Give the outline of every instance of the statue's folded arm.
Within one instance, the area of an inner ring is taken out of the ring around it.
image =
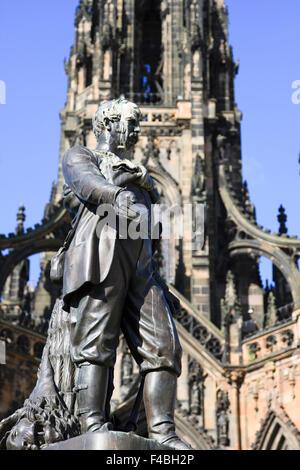
[[[117,193],[122,189],[118,186],[108,183],[100,171],[95,160],[93,153],[85,147],[78,146],[72,148],[66,152],[63,158],[62,167],[65,180],[68,185],[74,193],[80,200],[96,205],[103,203],[114,204]]]

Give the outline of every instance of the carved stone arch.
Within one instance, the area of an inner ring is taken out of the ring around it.
[[[64,241],[56,239],[50,239],[46,239],[36,240],[33,244],[29,243],[18,248],[14,250],[4,259],[0,266],[0,292],[2,292],[5,282],[7,278],[16,266],[24,259],[30,256],[38,253],[49,252],[56,252],[62,245]]]
[[[160,244],[161,264],[161,273],[164,278],[173,285],[175,283],[176,273],[180,247],[180,241],[179,239],[181,228],[183,229],[182,203],[180,191],[177,184],[168,173],[158,166],[157,168],[149,166],[148,169],[149,173],[157,184],[158,188],[162,190],[165,200],[160,201],[167,206],[165,214],[170,221],[170,237],[167,239],[162,239]],[[162,209],[162,213],[161,215],[165,212]]]
[[[167,172],[162,172],[159,168],[149,167],[148,166],[148,170],[153,179],[156,181],[159,187],[163,188],[164,194],[167,200],[170,205],[177,205],[181,206],[182,202],[180,191],[178,186],[172,178]]]
[[[195,431],[192,425],[188,422],[186,418],[176,411],[175,416],[176,432],[181,439],[187,442],[196,450],[210,450],[211,446],[209,443],[207,438],[200,433]]]
[[[28,335],[22,334],[18,336],[16,340],[17,350],[22,353],[28,355],[30,354],[30,342],[27,336]]]
[[[199,432],[198,428],[196,429],[190,421],[177,410],[175,410],[175,416],[176,432],[181,439],[187,442],[196,450],[211,450],[213,447],[213,443],[211,438],[207,434]],[[122,404],[114,413],[118,419],[122,422],[126,422],[131,412],[135,397],[135,395],[129,399]],[[138,434],[142,436],[147,436],[147,424],[144,406],[141,406],[139,418],[138,423]]]
[[[300,274],[295,264],[289,256],[284,253],[281,249],[259,241],[246,239],[246,240],[236,242],[232,242],[229,246],[229,252],[230,256],[246,254],[246,255],[255,254],[259,256],[264,256],[271,260],[282,273],[290,287],[295,309],[300,308]]]
[[[36,224],[34,229],[28,229],[26,233],[19,235],[12,234],[12,237],[8,237],[0,235],[0,249],[16,249],[27,244],[33,244],[37,241],[46,238],[49,234],[53,234],[64,222],[71,223],[70,216],[65,208],[59,207],[47,221],[41,225],[40,224]]]
[[[290,419],[283,409],[276,412],[273,410],[270,411],[262,423],[260,430],[256,433],[256,439],[252,446],[252,450],[300,450],[300,433]]]

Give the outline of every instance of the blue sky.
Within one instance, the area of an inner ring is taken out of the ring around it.
[[[247,180],[252,201],[256,206],[258,222],[273,231],[278,231],[277,213],[281,203],[286,208],[288,219],[287,223],[290,235],[300,235],[300,219],[299,215],[300,185],[299,166],[300,134],[299,130],[300,104],[296,105],[292,103],[292,95],[295,91],[292,87],[293,82],[300,79],[300,39],[299,30],[300,4],[299,0],[287,0],[283,2],[276,0],[227,0],[230,24],[230,42],[233,47],[235,59],[240,61],[240,69],[236,81],[236,102],[243,113],[242,134],[243,176]],[[265,263],[263,274],[270,277],[270,270]]]
[[[16,214],[20,203],[26,206],[26,216],[25,227],[33,226],[43,218],[43,210],[49,199],[52,183],[57,177],[60,135],[60,125],[59,112],[65,105],[67,89],[67,80],[64,70],[64,57],[68,58],[71,45],[73,44],[75,32],[74,25],[74,13],[79,0],[53,0],[49,1],[31,0],[17,0],[13,1],[3,0],[0,4],[0,79],[6,83],[6,105],[0,105],[0,174],[2,175],[0,189],[0,233],[14,232],[16,224]],[[40,255],[36,255],[32,261],[32,278],[36,283],[39,274],[38,259]]]
[[[23,203],[26,207],[26,228],[42,220],[44,206],[48,202],[52,182],[57,176],[60,130],[59,111],[63,108],[66,98],[67,84],[63,63],[64,57],[68,57],[74,38],[74,12],[79,0],[53,0],[46,2],[35,0],[17,0],[13,2],[3,0],[0,4],[0,79],[6,83],[6,105],[0,105],[0,209],[1,213],[0,234],[15,231],[17,207]],[[256,205],[258,221],[261,225],[274,231],[278,230],[277,213],[281,203],[287,209],[289,234],[300,236],[299,199],[299,170],[298,157],[300,146],[299,122],[300,106],[292,103],[292,82],[300,79],[299,55],[300,47],[299,23],[300,13],[300,0],[287,0],[283,3],[278,0],[227,0],[230,23],[230,38],[235,58],[240,60],[240,70],[236,82],[236,103],[243,113],[242,130],[243,176],[248,182],[251,200]],[[36,262],[31,276],[37,281],[38,270]]]

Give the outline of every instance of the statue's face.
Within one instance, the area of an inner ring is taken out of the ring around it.
[[[120,120],[116,121],[110,122],[110,132],[111,136],[118,148],[123,149],[127,151],[133,148],[136,143],[137,143],[140,130],[139,116],[136,109],[130,105],[123,105],[121,108],[121,116]]]

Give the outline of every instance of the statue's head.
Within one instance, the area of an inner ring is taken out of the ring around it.
[[[93,130],[98,142],[104,133],[109,133],[110,138],[116,148],[127,151],[134,147],[138,139],[138,135],[140,131],[140,124],[139,124],[141,113],[137,105],[122,98],[105,102],[100,105],[93,118]]]
[[[11,416],[0,422],[0,449],[15,450],[37,450],[47,445],[74,437],[80,433],[78,420],[69,411],[57,397],[38,397],[36,401],[26,400],[23,407],[18,410]]]
[[[6,443],[6,448],[9,450],[38,450],[37,439],[38,441],[37,434],[37,427],[36,423],[31,421],[27,418],[22,418],[13,428],[8,436]]]

